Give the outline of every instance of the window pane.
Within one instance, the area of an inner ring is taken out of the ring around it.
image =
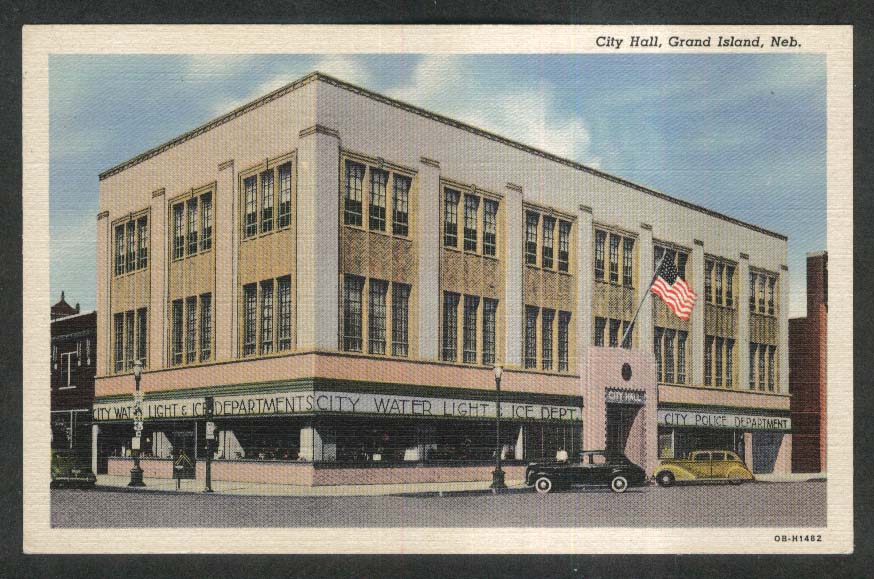
[[[386,196],[388,177],[388,172],[378,169],[370,168],[370,193],[369,216],[369,228],[372,230],[385,231],[386,225]]]
[[[392,287],[392,354],[396,356],[408,356],[408,344],[409,302],[410,286],[405,284],[394,283]]]
[[[609,325],[609,347],[619,347],[619,332],[621,324],[620,320],[611,319]]]
[[[749,275],[749,308],[750,312],[756,312],[756,285],[757,275],[751,272]]]
[[[675,383],[675,375],[674,371],[675,367],[674,350],[676,331],[672,329],[666,329],[664,333],[664,375],[666,383]]]
[[[495,362],[496,322],[496,312],[498,301],[486,298],[483,302],[483,346],[482,363],[485,365],[493,365]]]
[[[622,342],[621,347],[625,349],[632,349],[633,332],[629,331],[630,322],[626,321],[622,322],[621,330]]]
[[[186,310],[186,338],[185,342],[186,358],[186,362],[190,363],[195,361],[197,353],[196,347],[197,325],[197,297],[188,297],[185,304]]]
[[[444,197],[444,246],[457,247],[457,214],[459,198],[459,192],[451,189],[446,189]]]
[[[142,217],[137,222],[137,237],[138,241],[137,258],[137,268],[140,269],[147,267],[148,257],[148,238],[149,234],[147,217]]]
[[[775,389],[775,385],[774,381],[775,377],[775,346],[768,346],[768,372],[767,376],[768,390],[773,392]]]
[[[712,359],[713,355],[712,353],[714,340],[713,336],[705,336],[704,359],[704,377],[705,385],[709,386],[712,385]]]
[[[715,368],[714,372],[715,376],[715,384],[717,387],[721,387],[723,382],[722,375],[722,360],[724,339],[717,337],[715,340]]]
[[[735,268],[732,266],[726,266],[725,271],[725,305],[729,307],[733,307],[734,303],[733,289],[734,283],[733,279]]]
[[[686,384],[686,356],[687,332],[683,331],[677,331],[677,373],[676,382],[679,384]]]
[[[408,236],[409,216],[409,193],[411,181],[409,177],[399,175],[395,175],[393,185],[393,199],[392,204],[393,212],[393,233],[397,235]]]
[[[705,298],[706,302],[710,303],[714,303],[714,300],[712,284],[712,278],[714,266],[713,262],[708,259],[705,263]]]
[[[526,213],[526,263],[532,265],[536,265],[537,261],[537,229],[539,221],[539,214],[530,211]]]
[[[130,370],[133,366],[134,360],[134,311],[129,311],[125,313],[125,368]]]
[[[344,208],[344,224],[349,225],[362,226],[362,210],[364,166],[350,161],[346,161]]]
[[[748,364],[749,374],[748,386],[750,390],[754,390],[756,381],[755,378],[755,372],[756,348],[756,344],[751,342],[749,345],[749,360]]]
[[[730,339],[725,339],[725,386],[729,388],[733,388],[733,356],[734,340]]]
[[[200,298],[200,361],[205,361],[211,359],[212,325],[212,309],[211,294],[203,294]]]
[[[475,296],[464,296],[463,340],[463,361],[466,363],[476,363],[477,357],[477,319],[479,302],[479,298]]]
[[[610,264],[610,283],[618,283],[619,279],[619,249],[620,237],[614,234],[610,234],[609,256]]]
[[[172,304],[172,322],[171,326],[172,336],[172,346],[173,364],[177,365],[182,363],[184,346],[183,337],[183,300],[174,300]]]
[[[347,351],[362,351],[362,294],[364,279],[360,277],[352,275],[346,275],[344,278],[344,295],[343,304],[344,308],[343,327],[343,348]]]
[[[273,230],[274,218],[274,174],[272,169],[267,171],[262,172],[260,176],[261,184],[261,232],[268,232]]]
[[[594,262],[595,274],[595,280],[603,280],[605,276],[605,246],[606,232],[599,230],[595,230],[595,258]]]
[[[774,315],[775,311],[774,302],[775,304],[775,289],[776,279],[771,276],[768,280],[768,315]]]
[[[284,228],[290,226],[291,208],[292,170],[292,166],[289,161],[278,168],[279,194],[278,228]]]
[[[606,323],[606,318],[596,317],[595,320],[595,324],[594,345],[598,347],[603,347],[605,342],[604,341],[604,335]]]
[[[243,350],[243,355],[250,355],[255,354],[257,346],[257,284],[249,284],[244,287],[244,317]]]
[[[490,199],[484,199],[483,204],[483,255],[496,256],[496,218],[498,207],[498,202]]]
[[[443,322],[442,359],[446,361],[455,361],[457,356],[457,349],[456,345],[457,337],[457,309],[459,301],[459,294],[448,292],[444,292],[443,311]]]
[[[257,234],[257,199],[256,195],[257,181],[256,175],[244,180],[244,209],[245,213],[244,222],[244,238],[248,238]]]
[[[663,381],[662,343],[664,330],[662,328],[656,327],[654,331],[653,344],[653,349],[656,365],[657,382],[662,383]],[[679,356],[679,350],[678,352],[678,358]]]
[[[188,255],[196,254],[198,250],[198,199],[192,199],[187,202],[187,251]]]
[[[626,287],[632,287],[633,279],[633,254],[634,238],[623,238],[623,285]]]
[[[569,367],[568,365],[569,349],[569,332],[570,312],[559,312],[558,333],[558,371],[567,371]]]
[[[764,392],[765,388],[765,359],[767,347],[768,346],[760,345],[758,347],[758,352],[759,358],[758,362],[759,390]]]
[[[132,271],[136,269],[136,243],[135,224],[133,221],[129,221],[126,226],[127,247],[126,264],[126,271]]]
[[[559,238],[558,261],[558,267],[559,271],[567,272],[569,269],[569,241],[571,224],[563,221],[559,221]]]
[[[260,353],[269,353],[273,352],[273,318],[274,314],[273,291],[273,280],[268,280],[260,283],[261,294]]]
[[[115,274],[118,275],[125,273],[125,229],[124,225],[120,225],[115,228]]]
[[[201,196],[201,238],[200,242],[201,246],[201,250],[206,250],[211,249],[212,243],[213,218],[212,211],[212,195],[209,193]]]
[[[543,237],[542,248],[542,258],[541,265],[545,268],[553,268],[554,234],[555,219],[550,217],[544,216],[543,221],[543,228],[542,233]]]
[[[551,370],[553,357],[552,354],[553,342],[552,338],[554,314],[554,310],[544,308],[541,323],[541,365],[543,370]]]
[[[536,368],[537,364],[536,333],[537,327],[538,307],[526,306],[525,341],[525,357],[524,364],[525,368]]]
[[[123,370],[124,366],[124,313],[118,313],[114,315],[114,336],[115,340],[114,359],[115,361],[114,368],[116,372]]]
[[[173,207],[173,256],[175,260],[184,256],[185,249],[184,218],[184,206],[181,202]]]
[[[368,317],[369,323],[368,332],[369,352],[375,354],[385,354],[386,340],[386,299],[388,284],[386,281],[371,279],[369,283],[369,310]]]
[[[278,350],[289,350],[291,347],[291,307],[290,276],[285,276],[277,280],[278,321]]]
[[[465,195],[464,202],[464,247],[465,251],[476,251],[477,247],[477,216],[479,201],[479,197],[472,195]]]
[[[144,367],[147,363],[147,343],[148,339],[147,324],[147,312],[146,308],[141,308],[137,310],[137,323],[136,359],[141,361]]]

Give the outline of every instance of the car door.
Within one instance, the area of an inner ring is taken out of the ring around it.
[[[611,475],[611,466],[606,455],[602,453],[592,453],[591,455],[592,465],[588,472],[589,484],[603,484],[609,482]]]
[[[700,451],[692,454],[689,467],[696,478],[710,478],[711,474],[711,453],[706,451]]]
[[[725,452],[711,452],[711,478],[716,478],[723,479],[727,477],[728,469],[730,465]]]

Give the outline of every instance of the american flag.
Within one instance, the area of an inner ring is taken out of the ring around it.
[[[662,263],[656,278],[651,287],[651,291],[660,297],[677,317],[684,320],[688,320],[696,300],[697,295],[686,281],[679,277],[678,271],[673,261],[666,258]]]

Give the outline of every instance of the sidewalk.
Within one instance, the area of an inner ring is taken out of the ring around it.
[[[213,481],[212,488],[215,493],[233,495],[290,496],[368,496],[414,494],[422,494],[442,496],[443,493],[480,493],[489,492],[490,481],[388,484],[384,485],[344,485],[311,487],[299,485],[285,485],[227,481]],[[97,475],[97,487],[111,488],[133,492],[169,492],[202,493],[205,487],[204,480],[181,480],[149,478],[144,479],[146,487],[128,487],[130,476]],[[522,480],[508,480],[506,484],[509,490],[517,491],[526,489]],[[180,487],[177,492],[177,481]]]

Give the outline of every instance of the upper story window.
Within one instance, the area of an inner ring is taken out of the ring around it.
[[[755,272],[751,271],[749,275],[749,308],[751,313],[771,315],[775,315],[777,307],[777,300],[776,291],[777,275],[764,272]]]
[[[735,301],[733,297],[735,265],[718,258],[708,256],[705,260],[705,298],[707,302],[719,306],[733,307]]]
[[[473,187],[466,191],[447,186],[443,190],[443,224],[444,246],[457,248],[459,232],[459,204],[462,209],[461,219],[463,243],[461,247],[465,253],[478,253],[489,256],[495,256],[497,252],[497,214],[499,206],[499,202],[479,192]],[[479,230],[481,223],[482,235]]]
[[[148,253],[149,241],[148,216],[140,216],[131,218],[115,226],[115,238],[114,251],[115,275],[120,275],[129,272],[144,269],[148,266]]]
[[[369,229],[379,231],[385,231],[386,227],[386,197],[388,178],[388,172],[383,170],[377,169],[370,167],[370,192],[369,215]]]
[[[533,265],[537,265],[537,232],[539,220],[539,215],[532,211],[526,211],[526,264]]]
[[[444,210],[443,214],[444,234],[444,245],[448,247],[457,247],[458,229],[458,215],[459,191],[447,188],[444,191]]]
[[[554,239],[555,219],[548,216],[543,216],[542,233],[541,267],[550,269],[553,267],[554,247]]]
[[[244,238],[250,237],[256,235],[258,227],[257,220],[257,199],[256,195],[257,177],[253,176],[244,179]]]
[[[408,237],[411,207],[410,194],[412,187],[412,176],[382,162],[373,162],[345,159],[342,201],[343,225],[355,227],[365,227],[371,231],[390,233],[397,236]]]
[[[291,308],[290,275],[244,285],[242,311],[243,320],[242,353],[244,357],[258,354],[269,354],[275,351],[287,350],[291,348]]]
[[[619,258],[620,236],[614,234],[610,234],[609,241],[610,241],[609,248],[609,279],[611,283],[618,283],[619,279]]]
[[[634,239],[626,236],[623,240],[623,265],[622,284],[626,287],[632,287],[633,275],[633,253]]]
[[[605,273],[605,248],[606,232],[599,230],[595,230],[595,248],[594,271],[596,280],[603,280]]]
[[[212,209],[212,196],[210,192],[201,196],[201,227],[200,250],[206,250],[211,249],[212,245],[213,220]]]
[[[345,163],[345,182],[344,205],[344,224],[358,226],[362,226],[363,188],[363,182],[365,169],[363,165],[347,160]]]
[[[608,281],[613,284],[621,284],[626,287],[633,287],[634,275],[634,238],[617,233],[595,229],[595,248],[594,271],[596,281]],[[605,248],[607,252],[608,266],[605,270]],[[621,265],[621,278],[620,275],[620,263]]]
[[[558,261],[558,271],[569,272],[570,237],[571,223],[564,221],[559,221],[559,238]]]
[[[244,239],[288,228],[291,223],[292,192],[294,180],[293,163],[285,158],[270,160],[255,169],[246,172],[242,180],[242,208],[243,214],[242,223]]]
[[[464,251],[475,252],[477,249],[477,218],[479,203],[479,197],[467,193],[464,197]]]
[[[290,226],[291,212],[292,173],[292,166],[290,162],[282,164],[278,169],[279,187],[279,196],[278,227],[282,229]]]
[[[392,193],[392,230],[395,235],[408,236],[409,232],[409,193],[411,185],[411,178],[401,175],[395,175]]]
[[[483,255],[496,256],[496,234],[497,220],[498,202],[491,199],[484,199],[483,204]]]
[[[187,248],[187,255],[195,255],[198,251],[198,201],[196,198],[188,201],[187,204],[187,226],[186,230]]]
[[[262,233],[268,232],[273,230],[274,222],[274,201],[275,197],[274,184],[274,171],[269,170],[261,173],[259,177],[261,184],[261,222],[260,229]]]
[[[172,206],[172,251],[173,259],[180,259],[186,256],[191,256],[211,249],[213,241],[213,193],[208,190],[202,193],[194,193],[188,200],[175,202]]]
[[[147,308],[136,309],[114,314],[113,334],[114,344],[113,355],[115,372],[119,372],[132,369],[135,361],[140,360],[145,367],[147,363],[148,348],[147,343]]]
[[[660,245],[654,245],[653,266],[656,269],[664,256],[665,261],[674,263],[677,269],[679,277],[688,282],[687,271],[687,266],[689,255],[688,251]]]
[[[212,316],[212,296],[209,292],[198,296],[189,296],[183,299],[176,299],[171,302],[170,338],[171,360],[173,365],[188,364],[209,360],[212,355],[213,325]]]

